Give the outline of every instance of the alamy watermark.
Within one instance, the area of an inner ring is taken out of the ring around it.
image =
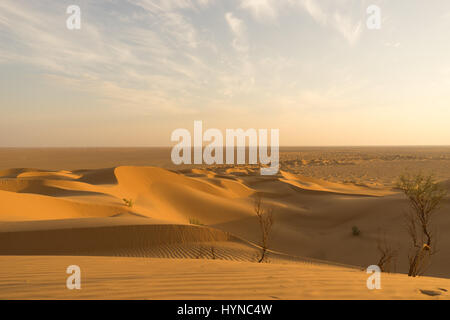
[[[218,129],[211,128],[203,132],[203,121],[194,121],[194,131],[193,138],[190,131],[182,128],[174,130],[171,136],[171,142],[179,142],[173,148],[171,154],[172,162],[177,165],[186,164],[196,164],[219,165],[226,164],[231,165],[236,164],[241,165],[246,164],[255,165],[259,164],[262,166],[260,171],[261,175],[276,175],[279,170],[279,129],[270,129],[270,142],[268,141],[269,135],[268,129],[248,129],[245,131],[242,129],[226,129],[225,135]],[[246,156],[248,150],[248,162],[246,162]],[[203,147],[203,142],[210,143]],[[270,145],[270,156],[268,151]],[[249,141],[248,145],[245,143]]]
[[[381,29],[381,9],[379,6],[375,5],[371,5],[367,8],[366,13],[369,15],[366,22],[366,25],[369,30],[377,30]]]
[[[66,285],[67,289],[72,290],[76,289],[77,290],[81,290],[81,268],[77,265],[71,265],[66,269],[66,273],[71,275],[67,278],[66,283]]]
[[[67,19],[66,21],[66,25],[67,29],[72,30],[80,30],[81,28],[81,10],[79,6],[75,5],[71,5],[67,7],[66,12],[66,13],[70,15]]]
[[[381,269],[378,265],[372,265],[367,268],[366,273],[371,274],[368,278],[366,282],[367,288],[370,290],[380,290],[381,288]]]

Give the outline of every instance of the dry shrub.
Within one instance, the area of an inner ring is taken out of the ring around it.
[[[410,211],[406,216],[406,227],[411,240],[411,249],[408,257],[409,267],[408,276],[415,277],[421,275],[425,272],[429,265],[432,257],[437,251],[437,243],[435,233],[431,231],[433,218],[446,194],[446,190],[439,185],[432,176],[426,176],[418,174],[413,176],[407,175],[401,176],[398,183],[398,187],[402,190],[408,199],[410,204]]]
[[[261,233],[261,241],[260,245],[261,247],[261,251],[258,262],[260,263],[265,261],[267,252],[268,248],[269,250],[269,245],[272,227],[274,223],[273,214],[273,208],[264,208],[262,201],[262,198],[259,194],[255,199],[254,210],[256,215],[258,219],[259,224]]]
[[[396,260],[398,255],[398,251],[393,248],[388,242],[384,232],[383,235],[379,237],[377,243],[377,247],[379,254],[379,259],[377,264],[380,268],[382,272],[395,272],[396,264]]]

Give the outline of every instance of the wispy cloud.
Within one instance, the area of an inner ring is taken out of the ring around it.
[[[266,21],[271,22],[279,18],[280,15],[299,10],[304,12],[320,25],[334,29],[338,33],[347,40],[350,45],[354,45],[359,39],[362,33],[362,23],[361,18],[355,19],[348,15],[348,11],[349,1],[331,1],[327,0],[323,1],[311,0],[241,0],[240,7],[249,11],[256,20],[262,22]]]
[[[277,17],[278,13],[278,7],[282,1],[278,2],[273,0],[242,0],[240,7],[244,9],[249,10],[253,16],[257,19],[273,19]]]
[[[180,117],[184,120],[199,116],[208,117],[213,121],[236,121],[236,113],[242,118],[290,119],[297,123],[305,110],[312,113],[333,110],[344,120],[353,119],[349,108],[374,108],[381,104],[388,110],[406,103],[418,106],[422,100],[426,105],[431,97],[423,92],[432,93],[434,105],[441,105],[435,112],[443,120],[442,111],[448,103],[448,44],[442,39],[442,31],[449,22],[441,17],[450,10],[449,1],[437,0],[441,8],[427,7],[426,14],[427,22],[417,27],[416,20],[388,0],[376,0],[383,5],[383,29],[369,33],[365,31],[366,7],[371,0],[126,0],[122,1],[86,0],[80,2],[82,13],[82,30],[72,31],[66,29],[66,7],[71,1],[39,0],[0,0],[0,80],[0,104],[13,111],[28,102],[21,101],[22,87],[11,86],[8,77],[13,72],[16,79],[32,79],[33,83],[16,81],[25,87],[45,83],[44,93],[39,96],[39,105],[51,105],[51,118],[64,117],[69,106],[60,103],[67,92],[93,106],[100,102],[102,110],[126,110],[126,114],[168,119]],[[434,59],[418,59],[410,52],[425,52],[426,49]],[[426,4],[416,1],[411,5],[413,12],[423,12]],[[420,28],[419,40],[411,32]],[[372,59],[375,48],[380,60]],[[5,112],[2,120],[7,123],[9,114]],[[30,104],[29,109],[37,112],[37,107]],[[398,55],[401,51],[406,53],[400,60]],[[290,117],[278,117],[282,112]],[[411,100],[411,92],[418,96]],[[425,74],[428,86],[422,80]]]
[[[163,110],[164,112],[179,111],[183,109],[175,108],[175,104],[182,105],[182,99],[173,97],[175,92],[188,98],[202,83],[202,75],[210,73],[209,66],[195,52],[204,50],[208,45],[190,21],[177,10],[191,9],[206,5],[207,1],[190,2],[192,1],[140,1],[138,6],[131,5],[126,12],[113,11],[113,18],[122,17],[120,26],[116,26],[117,33],[107,29],[112,21],[84,19],[80,31],[71,32],[65,28],[65,8],[61,5],[53,6],[54,10],[35,10],[25,1],[2,1],[0,5],[0,30],[6,40],[0,44],[0,57],[4,62],[13,61],[31,65],[47,74],[85,84],[74,87],[82,90],[93,91],[110,100],[117,99],[116,103],[141,105],[151,109]],[[101,9],[92,4],[82,9],[82,13],[97,17],[102,16],[93,14]],[[139,14],[141,19],[133,20]],[[125,95],[131,98],[124,99]]]
[[[248,44],[247,42],[245,26],[242,20],[241,20],[233,15],[233,13],[229,12],[225,14],[225,18],[228,24],[228,25],[234,36],[234,38],[232,42],[232,44],[235,50],[241,53],[247,53],[249,48],[248,49]]]
[[[300,4],[313,19],[319,23],[323,25],[326,25],[328,21],[328,16],[326,12],[322,9],[318,3],[318,1],[310,0],[300,0]]]
[[[171,113],[185,112],[190,113],[198,112],[197,108],[223,99],[222,103],[239,95],[248,95],[257,87],[256,81],[267,90],[281,87],[281,83],[293,83],[288,69],[280,70],[273,62],[283,65],[286,60],[281,52],[258,58],[254,53],[257,49],[252,47],[252,38],[247,27],[253,18],[258,23],[273,21],[295,9],[306,13],[321,26],[333,28],[351,44],[355,44],[361,36],[361,24],[354,25],[350,18],[337,12],[339,8],[330,4],[322,5],[312,0],[233,0],[235,11],[222,12],[224,25],[231,36],[230,44],[235,53],[228,52],[223,46],[224,41],[198,24],[202,12],[218,2],[213,0],[128,0],[119,4],[112,2],[87,2],[82,8],[83,20],[81,32],[70,32],[65,27],[65,8],[62,3],[55,4],[48,0],[43,0],[37,8],[25,0],[5,0],[0,3],[0,62],[15,62],[30,65],[55,79],[66,79],[75,88],[100,95],[102,100],[128,107]],[[249,17],[242,10],[250,12]]]
[[[321,25],[329,27],[337,31],[340,35],[344,37],[350,45],[356,44],[360,38],[362,33],[362,17],[354,19],[348,14],[348,9],[349,3],[345,1],[334,1],[333,3],[327,2],[326,5],[320,6],[319,1],[309,0],[299,0],[302,7],[315,21]]]
[[[354,45],[359,39],[362,33],[362,22],[360,21],[355,22],[351,20],[348,16],[344,16],[337,12],[333,15],[334,21],[334,25],[337,31],[347,40],[350,45]]]

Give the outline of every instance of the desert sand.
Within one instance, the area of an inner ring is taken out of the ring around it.
[[[259,168],[252,166],[175,167],[170,161],[170,149],[0,149],[0,299],[44,298],[186,299],[449,299],[450,284],[450,200],[446,198],[435,220],[439,233],[439,251],[425,276],[414,279],[406,277],[409,241],[404,225],[404,216],[409,204],[394,186],[398,175],[407,172],[432,172],[445,187],[450,189],[450,147],[355,148],[286,148],[281,150],[281,170],[277,176],[259,176]],[[367,275],[363,269],[378,262],[377,242],[381,235],[399,252],[393,274],[382,274],[382,290],[368,290],[366,286]],[[259,226],[254,211],[254,195],[262,195],[265,205],[273,208],[275,221],[267,263],[256,264],[260,237]],[[83,273],[83,289],[75,292],[65,289],[66,269],[71,264],[80,265]],[[362,231],[358,237],[351,234],[353,225]],[[133,206],[127,206],[122,199],[133,200]]]
[[[179,300],[194,299],[223,299],[227,300],[242,299],[272,300],[313,299],[426,299],[437,300],[450,299],[449,289],[450,280],[430,277],[412,278],[399,274],[384,274],[381,279],[381,290],[368,290],[366,286],[367,273],[354,269],[327,265],[304,263],[284,264],[270,263],[258,264],[247,262],[236,262],[215,260],[122,258],[100,257],[39,257],[33,256],[11,257],[0,257],[2,291],[0,291],[0,299],[175,299]],[[65,269],[74,263],[78,264],[82,271],[81,290],[67,290],[65,286],[66,278]],[[8,278],[5,273],[15,275]]]

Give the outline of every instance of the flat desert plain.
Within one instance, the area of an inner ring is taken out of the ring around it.
[[[170,148],[0,149],[0,299],[450,299],[450,200],[446,197],[434,221],[439,249],[425,275],[414,279],[407,276],[410,241],[405,226],[404,216],[409,207],[404,195],[395,188],[395,180],[403,173],[432,173],[445,188],[450,189],[450,147],[332,147],[326,148],[281,148],[280,171],[276,176],[261,176],[257,166],[175,166],[170,161]],[[381,274],[381,290],[368,290],[366,283],[368,276],[364,269],[379,262],[377,246],[382,239],[398,252],[390,273]],[[261,196],[265,207],[273,209],[274,223],[270,238],[270,250],[264,263],[258,263],[261,234],[254,208],[255,196]],[[66,268],[75,264],[81,268],[81,290],[68,290]],[[355,227],[361,232],[355,236],[352,231]]]

